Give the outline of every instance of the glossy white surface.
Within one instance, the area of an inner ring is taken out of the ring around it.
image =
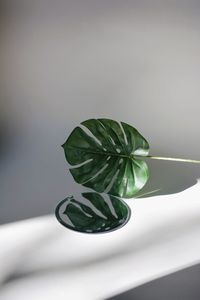
[[[178,194],[139,199],[131,199],[127,201],[132,210],[132,217],[128,224],[121,229],[111,233],[95,235],[76,233],[66,229],[57,222],[54,216],[47,216],[14,223],[0,227],[0,252],[1,278],[2,286],[0,294],[0,300],[19,300],[27,298],[31,300],[56,299],[96,300],[105,298],[177,270],[196,263],[200,261],[200,183]]]

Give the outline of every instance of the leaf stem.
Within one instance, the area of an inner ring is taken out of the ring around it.
[[[144,197],[145,196],[155,193],[161,190],[160,188],[158,189],[157,189],[147,192],[134,196],[135,199]]]
[[[198,163],[196,164],[200,163],[200,160],[187,159],[177,158],[165,157],[155,156],[147,155],[149,156],[144,156],[151,159],[160,160],[174,161],[181,162],[196,163]]]

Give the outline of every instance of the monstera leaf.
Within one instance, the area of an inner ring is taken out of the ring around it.
[[[65,199],[59,203],[56,209],[55,213],[58,220],[61,224],[70,229],[81,232],[90,233],[99,233],[112,231],[121,227],[129,220],[130,214],[130,210],[128,206],[121,200],[113,196],[104,195],[104,198],[102,195],[95,193],[92,192],[88,193],[84,193],[81,195],[85,198],[77,200],[72,196]]]
[[[100,193],[104,192],[113,195],[125,198],[129,198],[136,194],[145,184],[147,182],[149,175],[147,164],[141,158],[148,155],[149,146],[148,143],[140,133],[133,127],[123,122],[119,123],[110,119],[90,119],[81,123],[81,126],[75,128],[72,132],[63,146],[68,163],[74,166],[70,171],[75,181]]]

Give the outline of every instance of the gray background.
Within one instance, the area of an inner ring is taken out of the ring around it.
[[[0,61],[0,98],[1,102],[0,119],[0,183],[1,187],[0,218],[1,223],[52,213],[57,202],[73,192],[77,187],[68,173],[61,145],[75,126],[85,119],[96,117],[107,117],[132,124],[147,138],[151,146],[151,154],[200,159],[199,131],[200,127],[199,111],[200,107],[200,57],[200,1],[120,1],[116,0],[104,1],[89,0],[79,1],[43,0],[37,1],[7,0],[1,2]],[[160,189],[157,194],[178,192],[194,184],[200,175],[199,165],[150,161],[151,178],[144,191]]]

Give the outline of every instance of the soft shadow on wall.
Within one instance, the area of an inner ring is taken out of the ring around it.
[[[150,197],[160,195],[165,195],[177,193],[181,192],[197,183],[198,178],[200,178],[200,164],[189,163],[183,162],[167,161],[159,160],[146,159],[146,163],[147,163],[149,167],[150,175],[149,179],[147,183],[144,187],[136,196],[142,198],[146,197]],[[162,156],[169,157],[171,155],[167,154]]]

